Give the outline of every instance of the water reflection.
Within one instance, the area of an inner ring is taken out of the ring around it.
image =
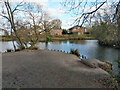
[[[118,58],[118,51],[120,54],[120,51],[116,49],[108,47],[103,47],[98,45],[97,40],[79,40],[75,41],[62,41],[58,42],[60,41],[54,42],[49,42],[46,44],[42,42],[41,42],[35,45],[38,47],[40,48],[38,49],[52,49],[59,50],[63,50],[67,52],[70,52],[70,49],[78,49],[80,54],[83,55],[85,55],[89,58],[97,58],[103,60],[113,60],[114,58]]]
[[[79,41],[81,40],[70,40],[72,41],[68,41],[72,44],[85,44],[88,43],[84,40]]]

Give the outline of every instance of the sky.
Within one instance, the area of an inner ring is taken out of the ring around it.
[[[25,0],[23,1],[29,2],[39,4],[43,6],[44,10],[48,12],[48,13],[52,18],[53,19],[60,19],[62,22],[62,28],[64,29],[68,29],[72,27],[73,26],[75,26],[73,24],[74,20],[80,15],[76,15],[72,13],[74,12],[69,12],[68,8],[62,7],[64,6],[60,3],[66,0]],[[91,10],[94,10],[95,8],[96,7],[92,7],[91,9],[89,8],[93,5],[96,0],[88,0],[88,4],[85,8],[86,13],[87,12]],[[12,4],[13,3],[20,2],[24,0],[18,0],[13,1],[15,0],[10,0]],[[108,0],[109,4],[111,1],[119,1],[117,0]],[[0,23],[1,22],[6,22],[6,20],[2,20],[2,21],[0,19]],[[104,0],[99,0],[99,2],[102,2],[106,0]],[[4,1],[5,0],[0,0],[0,2]],[[85,1],[87,0],[80,0],[84,2]],[[100,10],[98,11],[102,13],[102,11]],[[106,4],[104,7],[107,6]],[[74,0],[76,1],[78,0]],[[22,14],[21,15],[22,17]],[[23,19],[24,21],[24,18]]]

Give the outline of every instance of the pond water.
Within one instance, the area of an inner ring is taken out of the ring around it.
[[[113,70],[114,69],[118,68],[117,67],[116,63],[114,61],[115,59],[119,59],[118,58],[120,51],[119,49],[115,49],[110,47],[106,47],[100,46],[97,42],[97,40],[72,40],[68,41],[62,41],[48,42],[47,44],[44,42],[40,42],[35,45],[40,49],[47,49],[52,50],[50,49],[54,50],[53,49],[57,50],[61,50],[66,52],[70,52],[70,49],[78,49],[78,50],[81,56],[82,55],[83,55],[90,59],[95,58],[103,61],[104,60],[111,62],[114,66]],[[0,52],[4,52],[8,49],[13,49],[12,41],[8,41],[10,42],[0,42],[1,45],[2,43],[2,50],[1,48]]]

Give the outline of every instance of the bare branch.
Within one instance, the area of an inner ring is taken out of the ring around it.
[[[107,0],[106,1],[99,5],[99,7],[98,7],[94,10],[90,12],[84,13],[79,17],[75,20],[74,24],[77,23],[78,23],[78,26],[82,17],[83,19],[82,24],[79,26],[83,27],[82,26],[88,17],[92,14],[96,12],[105,4]]]
[[[5,18],[9,21],[11,20],[6,16],[1,14],[0,15],[1,16]]]
[[[12,12],[13,13],[18,10],[21,10],[17,8],[24,5],[22,3],[24,2],[20,2],[14,9]]]
[[[117,15],[118,11],[119,13],[120,2],[120,0],[117,4],[115,13],[113,19],[114,20]],[[120,17],[120,16],[119,15],[119,17]]]
[[[91,14],[95,12],[101,8],[106,2],[107,0],[104,2],[97,8],[93,11],[86,13],[82,13],[85,14]]]

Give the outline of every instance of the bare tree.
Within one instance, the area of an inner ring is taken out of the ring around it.
[[[68,11],[73,13],[74,15],[78,16],[75,20],[73,24],[77,24],[82,27],[82,25],[86,22],[90,21],[91,23],[91,19],[95,16],[95,13],[108,1],[106,0],[100,3],[96,0],[96,2],[91,2],[91,5],[89,1],[87,3],[87,0],[85,1],[81,0],[83,1],[78,1],[72,0],[68,1],[70,0],[65,0],[65,3],[63,3],[64,6],[69,8],[69,10]],[[86,8],[88,9],[90,10],[86,10]]]
[[[28,44],[28,41],[32,48],[39,40],[38,33],[36,32],[38,32],[36,27],[41,23],[42,14],[40,13],[43,11],[41,6],[39,5],[35,5],[33,2],[32,4],[28,3],[20,2],[19,5],[17,1],[16,5],[17,4],[16,6],[12,6],[12,4],[10,7],[10,2],[7,0],[2,3],[5,7],[7,11],[5,12],[4,8],[1,14],[0,12],[0,16],[4,17],[5,18],[8,20],[11,26],[11,35],[15,34],[16,38],[18,39],[17,43],[22,47],[26,46],[28,48],[27,42]],[[28,21],[23,22],[25,21],[18,19],[17,21],[14,17],[15,17],[15,12],[19,13],[17,12],[19,12],[22,11],[22,16],[24,12],[25,15],[21,17],[24,17],[24,20],[26,19]],[[36,35],[29,35],[30,30],[27,30],[26,26],[29,25],[32,27],[35,34]],[[24,6],[24,7],[21,6],[25,5]],[[40,18],[39,20],[37,19]]]
[[[55,19],[51,21],[51,25],[53,29],[61,29],[61,27],[62,21],[59,19]]]
[[[19,9],[19,7],[23,6],[23,3],[22,2],[16,5],[12,10],[12,7],[10,6],[10,3],[9,0],[5,0],[3,3],[5,5],[7,13],[5,13],[5,11],[2,11],[2,13],[0,13],[0,16],[1,16],[7,19],[11,26],[11,30],[13,30],[17,39],[17,38],[20,44],[23,48],[24,46],[20,37],[19,37],[19,35],[17,34],[17,32],[16,32],[17,30],[16,30],[16,26],[15,25],[14,13],[15,13],[15,11],[21,10]],[[11,32],[12,32],[12,31]]]
[[[55,19],[51,20],[51,19],[47,13],[43,13],[42,16],[41,25],[43,29],[43,31],[45,31],[46,38],[46,42],[48,42],[50,37],[50,30],[55,29],[61,29],[61,27],[62,21],[59,19]]]
[[[29,16],[29,18],[28,16],[26,20],[27,24],[25,25],[30,25],[30,28],[33,32],[34,30],[35,35],[31,35],[30,38],[28,34],[28,36],[30,39],[31,43],[31,47],[32,47],[39,41],[39,37],[40,33],[44,32],[48,32],[49,30],[49,26],[48,28],[49,24],[49,17],[44,10],[43,10],[41,5],[38,5],[34,3],[30,4],[32,3],[28,3],[27,6],[26,10],[25,11]],[[38,32],[38,29],[41,29],[41,31],[39,30]]]

